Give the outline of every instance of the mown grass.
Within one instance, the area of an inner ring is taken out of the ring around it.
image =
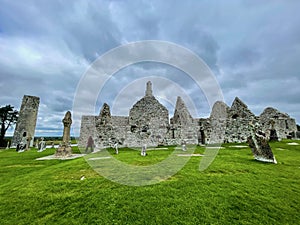
[[[213,162],[204,172],[199,172],[199,163],[202,157],[192,157],[183,169],[167,180],[158,184],[138,187],[118,184],[104,178],[93,170],[85,159],[37,161],[36,158],[52,154],[56,149],[48,149],[41,153],[32,150],[22,153],[17,153],[13,150],[0,150],[0,224],[299,224],[300,198],[300,146],[290,146],[286,140],[281,142],[271,143],[278,165],[258,162],[253,159],[251,151],[248,147],[237,148],[232,144],[225,144]],[[113,155],[114,149],[108,149],[111,154],[119,160],[134,165],[150,165],[161,161],[170,155],[174,147],[167,150],[159,150],[149,151],[147,157],[141,157],[138,151],[131,149],[119,149],[119,155]],[[203,153],[205,149],[198,146],[195,153]],[[82,175],[87,179],[81,180]],[[73,151],[79,152],[77,148]]]

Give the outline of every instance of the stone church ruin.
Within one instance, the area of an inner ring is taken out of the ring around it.
[[[82,116],[79,142],[79,146],[85,147],[88,139],[91,136],[95,142],[95,146],[102,147],[111,146],[115,143],[130,147],[148,145],[148,146],[169,145],[180,145],[183,141],[187,144],[208,144],[229,142],[234,143],[246,142],[251,133],[249,127],[250,123],[260,124],[261,128],[269,138],[276,140],[286,138],[295,138],[297,130],[295,119],[291,118],[288,114],[280,112],[273,108],[267,108],[258,116],[254,115],[248,108],[237,96],[230,107],[222,102],[216,102],[212,108],[209,118],[193,118],[181,97],[178,96],[173,116],[170,120],[168,109],[159,102],[152,94],[152,84],[149,80],[146,85],[145,96],[135,103],[129,111],[129,116],[115,116],[111,115],[109,104],[104,103],[100,111],[99,116],[87,115]]]

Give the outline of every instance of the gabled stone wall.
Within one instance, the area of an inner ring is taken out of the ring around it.
[[[168,134],[168,138],[166,141],[169,145],[169,143],[174,144],[181,144],[183,141],[187,144],[191,144],[198,143],[198,139],[199,133],[198,135],[199,126],[198,121],[193,119],[184,102],[181,98],[182,97],[178,97],[176,103],[175,112],[174,110],[174,115],[171,119],[171,125],[170,130]]]
[[[251,135],[249,129],[248,130],[249,123],[254,122],[258,121],[257,120],[256,116],[249,110],[247,105],[241,101],[238,97],[236,97],[232,104],[232,106],[228,109],[227,122],[226,129],[225,142],[246,142],[248,137]]]

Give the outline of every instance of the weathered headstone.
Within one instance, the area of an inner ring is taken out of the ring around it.
[[[21,108],[20,109],[19,116],[14,133],[14,135],[12,141],[12,146],[16,146],[21,141],[23,132],[25,132],[26,130],[27,136],[27,137],[33,139],[34,137],[36,125],[38,110],[40,99],[39,97],[33,96],[24,95],[22,102]],[[30,144],[30,142],[28,146],[29,148]]]
[[[266,136],[264,132],[263,132],[259,129],[259,125],[258,123],[254,124],[250,123],[249,126],[250,131],[251,135],[248,139],[248,144],[251,149],[255,159],[259,161],[277,163],[270,146],[268,143],[269,139]]]
[[[146,152],[147,146],[145,143],[142,147],[141,154],[141,156],[145,156],[148,154]]]
[[[58,157],[66,157],[71,156],[72,152],[72,149],[69,142],[70,140],[70,129],[72,122],[71,116],[71,112],[69,110],[68,113],[67,111],[63,120],[62,120],[64,127],[62,141],[61,145],[60,145],[56,151],[55,155]]]
[[[118,145],[117,141],[114,145],[115,150],[115,154],[116,154],[120,153],[118,151]]]
[[[39,148],[38,152],[41,152],[45,150],[46,148],[46,142],[45,142],[43,137],[42,136],[41,140],[38,145],[38,150]]]

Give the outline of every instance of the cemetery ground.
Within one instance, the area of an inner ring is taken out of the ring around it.
[[[0,224],[299,224],[300,219],[300,141],[285,141],[270,143],[278,163],[274,164],[254,161],[250,148],[242,144],[225,144],[211,165],[205,171],[199,172],[199,163],[202,157],[192,157],[182,169],[166,181],[157,184],[145,186],[129,186],[118,184],[104,178],[93,170],[84,157],[71,160],[51,160],[39,161],[35,159],[55,153],[54,148],[38,153],[35,149],[22,153],[18,153],[13,149],[0,151]],[[109,149],[111,156],[130,164],[139,165],[147,165],[156,163],[163,160],[174,151],[174,146],[164,150],[147,151],[147,157],[141,157],[138,151],[125,148],[119,148],[119,154],[115,156],[113,148]],[[204,147],[197,146],[195,153],[204,153]],[[73,153],[79,153],[78,148],[73,147]],[[289,142],[295,142],[299,145],[289,145]],[[177,153],[184,153],[179,148]],[[102,155],[98,153],[89,155]]]

